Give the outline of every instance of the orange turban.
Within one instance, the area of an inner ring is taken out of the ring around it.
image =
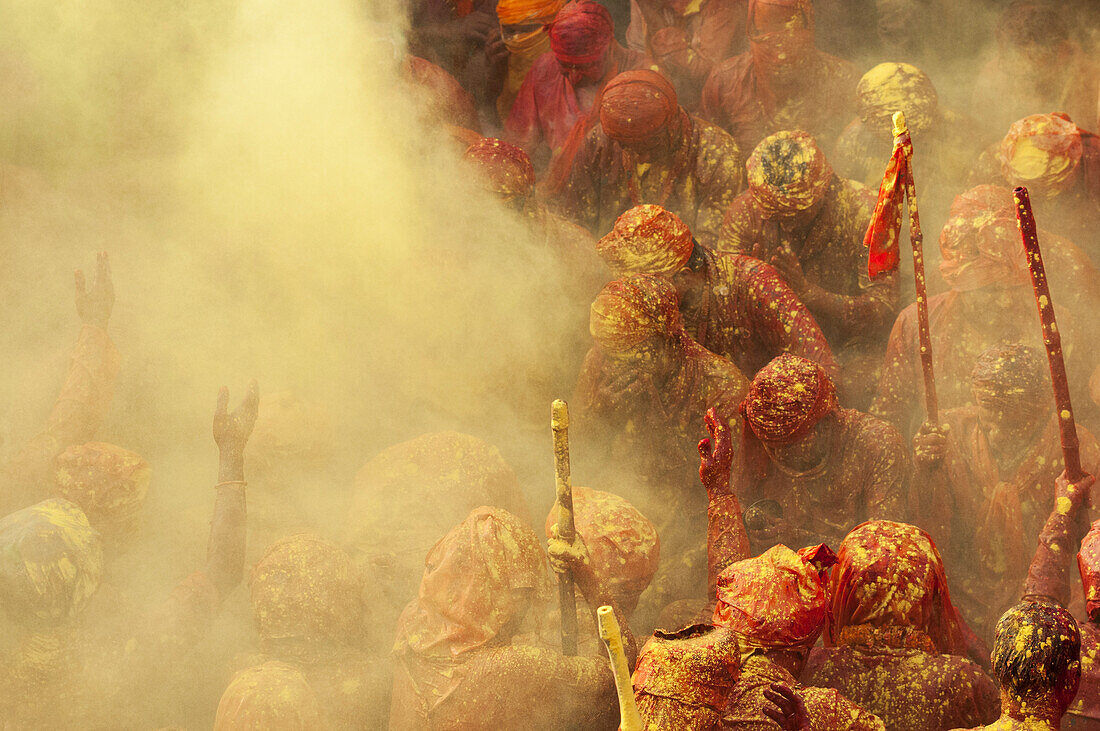
[[[657,339],[682,336],[684,332],[677,292],[671,283],[657,275],[637,274],[608,283],[594,301],[590,310],[590,332],[602,349],[615,354],[629,353],[639,346]]]
[[[543,24],[551,21],[564,4],[565,0],[499,0],[496,7],[497,15],[501,25],[510,25]]]
[[[833,171],[812,136],[802,131],[781,131],[766,138],[757,145],[747,163],[749,189],[765,218],[794,213],[808,209],[823,198],[833,177]]]
[[[548,30],[550,38],[551,49],[560,63],[581,66],[597,63],[605,57],[613,39],[613,22],[609,11],[598,3],[591,0],[576,0],[567,4],[559,11]]]
[[[597,251],[614,274],[641,273],[667,275],[679,271],[690,259],[694,246],[693,235],[685,223],[675,214],[658,205],[642,204],[628,210],[619,216],[612,231],[603,237],[597,244]]]
[[[852,530],[841,544],[837,564],[833,570],[830,583],[831,617],[825,640],[828,645],[864,643],[874,635],[896,636],[895,644],[936,653],[966,655],[967,640],[959,614],[951,602],[943,563],[934,543],[927,533],[914,525],[878,520],[864,523]]]
[[[1029,281],[1028,267],[1015,217],[1012,192],[1006,188],[983,184],[956,197],[949,212],[949,217],[941,233],[940,240],[941,259],[940,272],[951,288],[964,291],[980,288],[994,283],[1023,284]]]
[[[214,724],[214,731],[251,731],[255,729],[278,729],[282,731],[311,731],[323,726],[318,700],[302,673],[296,668],[286,663],[270,661],[261,665],[238,672],[225,690],[219,703]]]
[[[576,532],[582,537],[588,549],[596,573],[633,601],[648,587],[657,568],[660,550],[660,542],[655,526],[626,499],[614,494],[576,485],[573,489],[573,503]],[[558,508],[556,504],[550,510],[545,523],[546,537],[558,518]],[[624,607],[628,612],[633,607]]]
[[[600,121],[606,135],[616,142],[626,145],[642,143],[651,139],[678,117],[680,110],[675,90],[670,82],[659,73],[648,69],[623,72],[615,77],[604,87],[600,109]]]
[[[646,728],[719,728],[717,715],[724,710],[740,674],[739,649],[736,638],[730,628],[697,624],[672,632],[657,630],[640,651],[632,678],[632,682],[644,720],[648,722],[666,721],[662,726],[647,725]],[[701,716],[714,722],[700,725],[690,723]],[[668,724],[674,719],[678,722],[674,725]]]
[[[488,189],[492,192],[506,198],[522,198],[533,194],[535,185],[535,172],[529,157],[525,151],[516,146],[495,138],[484,138],[467,148],[464,159],[480,171]]]
[[[932,126],[938,116],[938,96],[936,90],[927,74],[912,65],[904,63],[881,63],[874,67],[863,76],[857,84],[856,97],[858,115],[865,126],[881,134],[891,134],[893,112],[903,111],[909,130],[916,135]]]
[[[1093,523],[1089,531],[1082,541],[1077,559],[1085,596],[1087,615],[1090,621],[1096,622],[1100,620],[1100,520]]]
[[[726,568],[718,577],[717,604],[714,611],[713,624],[733,629],[743,650],[758,648],[810,647],[815,643],[825,625],[827,608],[826,570],[837,558],[828,547],[823,544],[796,552],[783,545],[774,546],[762,555],[737,562]]]
[[[1030,115],[1014,123],[997,149],[1002,173],[1011,186],[1027,186],[1032,193],[1050,194],[1063,190],[1071,185],[1083,153],[1083,143],[1080,129],[1064,113]]]
[[[253,615],[262,642],[278,642],[282,640],[303,641],[316,644],[345,644],[353,641],[360,629],[362,613],[360,584],[350,556],[342,549],[328,540],[308,534],[297,534],[273,543],[253,569],[250,584]]]
[[[93,442],[69,447],[56,459],[55,475],[58,495],[79,505],[92,525],[96,527],[107,542],[117,545],[124,543],[137,532],[149,484],[151,471],[149,465],[137,454],[111,444]]]

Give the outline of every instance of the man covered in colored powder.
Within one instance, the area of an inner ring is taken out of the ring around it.
[[[882,357],[882,346],[899,306],[899,273],[887,271],[870,280],[867,270],[867,252],[862,242],[875,205],[875,194],[862,184],[836,176],[814,139],[803,131],[776,133],[758,144],[748,161],[749,189],[734,200],[727,212],[717,251],[750,255],[774,265],[819,323],[840,363],[840,385],[844,403],[865,409],[871,398],[868,384],[873,382]]]
[[[675,91],[668,80],[652,70],[627,71],[612,79],[604,89],[599,112],[600,124],[589,131],[574,159],[562,156],[551,171],[550,180],[561,182],[548,191],[563,214],[588,228],[596,236],[610,231],[617,217],[630,207],[644,203],[657,204],[677,214],[704,244],[713,244],[719,232],[725,210],[744,184],[741,153],[736,143],[723,130],[688,113],[679,105]]]
[[[1063,113],[1029,115],[1013,123],[1002,141],[984,152],[972,176],[973,182],[1026,187],[1031,197],[1037,220],[1042,227],[1073,241],[1095,259],[1100,255],[1100,137],[1081,128]]]
[[[1071,606],[1073,562],[1075,557],[1084,593],[1084,614],[1078,617],[1081,640],[1081,686],[1063,721],[1063,728],[1078,730],[1100,728],[1100,523],[1094,523],[1085,535],[1084,515],[1095,479],[1089,474],[1072,484],[1063,472],[1056,481],[1056,496],[1053,507],[1040,535],[1023,592],[1024,599],[1053,602],[1063,607]],[[1077,540],[1084,533],[1084,540]]]
[[[659,65],[661,70],[673,83],[684,106],[693,111],[698,108],[703,85],[714,67],[726,59],[744,50],[747,0],[638,0],[632,4],[632,16],[626,39],[631,47],[645,50]]]
[[[836,364],[824,335],[811,314],[773,267],[747,255],[717,255],[695,240],[687,226],[673,213],[656,205],[644,204],[630,209],[619,217],[612,231],[598,242],[596,249],[616,277],[638,272],[669,277],[677,289],[686,330],[695,340],[709,350],[730,360],[747,376],[751,376],[778,355],[785,352],[814,360],[835,374]]]
[[[541,617],[541,603],[548,593],[544,556],[535,532],[504,510],[485,507],[477,509],[433,548],[427,559],[419,594],[402,615],[395,642],[396,663],[390,729],[399,730],[461,727],[475,719],[477,727],[554,729],[571,728],[615,729],[618,718],[614,681],[605,654],[571,658],[538,646],[513,643],[526,624]],[[623,632],[624,648],[631,664],[638,651],[626,620],[607,586],[597,577],[582,539],[570,545],[556,537],[550,541],[551,558],[557,568],[570,567],[577,588],[590,607],[612,606]]]
[[[991,656],[993,671],[1001,688],[1001,717],[991,724],[974,728],[992,731],[1051,731],[1062,728],[1062,719],[1077,693],[1080,679],[1080,659],[1081,637],[1077,623],[1069,612],[1054,604],[1024,601],[1009,609],[997,623],[995,641]]]
[[[1055,502],[1056,480],[1064,468],[1059,433],[1059,420],[1053,409],[1047,363],[1040,348],[1019,344],[993,347],[977,359],[970,379],[975,406],[949,410],[941,414],[945,429],[924,429],[914,441],[916,468],[914,479],[918,518],[941,538],[957,601],[979,633],[987,636],[1000,614],[1018,598],[1026,567],[1045,520]],[[1083,465],[1092,473],[1100,467],[1100,447],[1088,429],[1078,425]]]
[[[525,149],[540,170],[546,167],[552,154],[560,152],[571,140],[571,132],[578,138],[571,142],[575,149],[589,129],[598,122],[599,104],[603,89],[610,80],[621,72],[648,66],[646,58],[640,53],[627,50],[615,40],[611,15],[605,7],[591,0],[574,0],[564,7],[549,25],[550,51],[539,57],[523,82],[504,126],[506,139]],[[574,126],[582,120],[584,124],[573,133]]]
[[[861,78],[856,88],[856,117],[841,133],[832,158],[838,174],[877,189],[882,180],[884,165],[891,155],[893,135],[892,115],[899,111],[903,112],[916,152],[913,157],[914,177],[920,186],[923,212],[925,195],[939,199],[941,188],[955,192],[962,184],[981,151],[973,123],[963,116],[941,106],[936,89],[928,75],[914,66],[904,63],[882,63],[875,66]],[[943,200],[942,205],[946,207],[950,200]]]
[[[500,32],[490,36],[484,52],[483,67],[475,67],[476,73],[470,76],[482,91],[478,96],[482,97],[501,123],[508,118],[524,81],[538,58],[551,50],[550,39],[545,26],[552,22],[558,12],[565,4],[565,0],[497,0],[496,9]]]
[[[735,492],[749,515],[746,520],[754,554],[778,543],[810,544],[816,541],[838,544],[855,525],[870,519],[904,519],[906,514],[909,459],[899,434],[885,422],[857,410],[840,408],[832,380],[820,365],[785,353],[756,374],[739,409],[744,421],[741,448],[733,473]],[[766,501],[767,509],[758,517],[751,516],[758,501]]]
[[[1011,190],[989,185],[974,188],[956,197],[940,237],[940,272],[950,290],[930,297],[928,304],[932,353],[940,408],[950,409],[973,403],[970,375],[979,354],[999,344],[1021,342],[1041,346],[1034,296],[1016,222]],[[1084,344],[1096,336],[1095,312],[1100,275],[1087,256],[1071,243],[1041,230],[1039,235],[1053,296],[1058,305],[1058,323],[1062,336],[1075,404],[1086,421],[1091,420],[1087,387],[1095,360]],[[900,313],[891,333],[877,393],[871,411],[895,425],[908,438],[915,434],[924,418],[922,389],[912,387],[922,379],[915,304]],[[950,553],[939,534],[934,532],[946,553]]]
[[[656,517],[662,540],[662,571],[655,583],[659,607],[678,599],[704,596],[706,561],[700,536],[704,534],[706,503],[696,486],[697,444],[705,413],[712,407],[725,422],[737,421],[736,409],[745,392],[747,380],[733,364],[703,348],[685,332],[674,285],[655,275],[634,275],[609,283],[592,304],[590,328],[595,342],[578,379],[574,400],[577,441],[589,455],[599,455],[593,468],[611,470],[604,480],[623,482],[622,489],[644,511]]]
[[[796,552],[783,545],[776,545],[762,555],[732,564],[718,576],[717,601],[712,623],[731,629],[740,651],[741,675],[730,694],[722,714],[723,727],[758,731],[783,728],[768,711],[774,704],[775,686],[800,696],[806,708],[804,728],[820,731],[843,731],[847,729],[884,729],[882,721],[832,689],[801,686],[798,682],[808,655],[825,625],[828,599],[826,590],[827,570],[837,558],[827,546],[821,545]]]
[[[812,0],[750,0],[748,7],[748,31],[750,50],[715,66],[703,89],[700,115],[729,132],[743,150],[752,149],[764,138],[782,130],[804,130],[829,146],[853,116],[854,93],[859,74],[849,62],[817,50],[814,45],[814,12]]]
[[[825,634],[825,648],[812,650],[803,676],[809,685],[834,688],[883,720],[888,728],[930,731],[995,721],[999,711],[999,692],[977,663],[966,659],[971,642],[968,630],[951,600],[943,563],[930,536],[915,526],[887,521],[871,521],[855,528],[840,545],[837,565],[833,567],[829,584],[831,611]]]

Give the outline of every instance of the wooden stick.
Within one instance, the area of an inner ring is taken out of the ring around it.
[[[895,145],[901,145],[906,158],[906,172],[904,180],[910,223],[910,241],[913,255],[920,355],[924,379],[924,386],[927,420],[934,425],[938,424],[938,400],[935,382],[932,355],[923,249],[923,235],[920,224],[915,185],[912,169],[912,143],[903,113],[899,111],[893,115]]]
[[[553,402],[551,423],[553,438],[555,465],[556,498],[559,509],[557,525],[559,537],[572,545],[575,533],[571,484],[568,433],[568,405],[560,399]],[[577,634],[576,601],[572,571],[567,571],[559,576],[559,600],[561,616],[560,622],[563,656],[573,656],[577,655]]]
[[[1079,444],[1059,333],[1038,239],[1036,226],[1027,188],[1017,186],[1014,190],[1016,214],[1035,294],[1043,336],[1049,363],[1056,407],[1059,418],[1059,428],[1066,476],[1072,484],[1077,482],[1086,475],[1081,466]]]
[[[599,633],[607,648],[609,659],[615,682],[620,710],[620,721],[619,731],[643,731],[643,725],[634,696],[629,667],[622,642],[621,632],[615,615],[611,606],[604,605],[597,609],[597,617]]]

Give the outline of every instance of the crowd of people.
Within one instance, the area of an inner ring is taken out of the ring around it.
[[[1100,455],[1100,354],[1089,345],[1100,331],[1100,136],[1100,15],[1093,2],[888,0],[410,0],[402,78],[439,146],[568,273],[556,307],[577,324],[525,397],[567,398],[574,478],[571,528],[552,493],[523,484],[481,427],[426,433],[374,455],[358,473],[343,532],[294,532],[292,521],[248,511],[245,455],[267,476],[322,469],[333,437],[312,405],[250,385],[234,409],[225,388],[216,397],[212,434],[219,453],[206,557],[173,556],[183,578],[163,596],[136,598],[120,589],[145,506],[152,468],[140,454],[97,439],[119,377],[119,354],[108,332],[116,296],[107,253],[100,253],[93,278],[76,272],[76,309],[81,328],[60,393],[41,430],[0,464],[0,608],[6,621],[0,642],[0,729],[155,728],[208,715],[217,729],[442,729],[807,730],[1100,729],[1100,520],[1090,526]],[[912,150],[912,176],[927,240],[927,293],[914,283],[913,264],[871,267],[866,243],[895,139],[894,112],[903,112]],[[1084,475],[1067,474],[1063,435],[1069,412],[1058,410],[1012,188],[1030,191],[1057,317]],[[226,668],[193,663],[243,582],[251,605],[250,651]],[[618,685],[596,625],[601,606],[618,620],[633,693]],[[938,91],[935,74],[965,55],[971,75]],[[160,704],[150,688],[178,688],[180,710]],[[309,511],[289,478],[282,510]],[[940,410],[926,411],[928,349]]]

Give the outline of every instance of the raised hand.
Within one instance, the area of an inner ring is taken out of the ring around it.
[[[793,690],[781,684],[773,683],[770,687],[766,688],[763,693],[765,698],[771,705],[765,704],[762,709],[764,713],[785,731],[803,731],[811,728],[808,713],[803,699]]]
[[[551,529],[551,536],[548,540],[547,550],[550,566],[558,574],[564,573],[570,569],[575,574],[591,570],[591,562],[588,550],[583,540],[579,534],[575,534],[571,544],[560,537],[556,522]]]
[[[800,261],[793,251],[784,246],[775,250],[769,258],[769,262],[778,270],[792,290],[801,298],[805,298],[806,293],[809,289],[810,285],[804,274]]]
[[[716,409],[710,408],[703,419],[710,437],[702,439],[698,444],[700,459],[699,476],[709,495],[723,494],[729,492],[729,483],[733,454],[733,445],[730,427],[717,413]]]
[[[83,324],[105,329],[113,310],[115,295],[107,253],[102,251],[97,254],[96,274],[90,289],[86,287],[85,275],[81,269],[74,272],[75,288],[75,300],[77,312]]]
[[[938,426],[924,422],[913,439],[914,459],[917,464],[926,467],[942,463],[946,455],[947,447],[947,442],[946,438],[947,426]]]
[[[213,423],[213,433],[216,444],[224,455],[243,457],[244,448],[253,430],[258,414],[258,385],[254,379],[249,385],[246,395],[238,407],[232,412],[228,413],[229,390],[223,386],[219,392]]]
[[[1075,483],[1071,483],[1063,471],[1056,480],[1056,493],[1055,510],[1064,515],[1075,515],[1081,507],[1090,503],[1089,497],[1091,488],[1095,481],[1094,476],[1086,475]]]

